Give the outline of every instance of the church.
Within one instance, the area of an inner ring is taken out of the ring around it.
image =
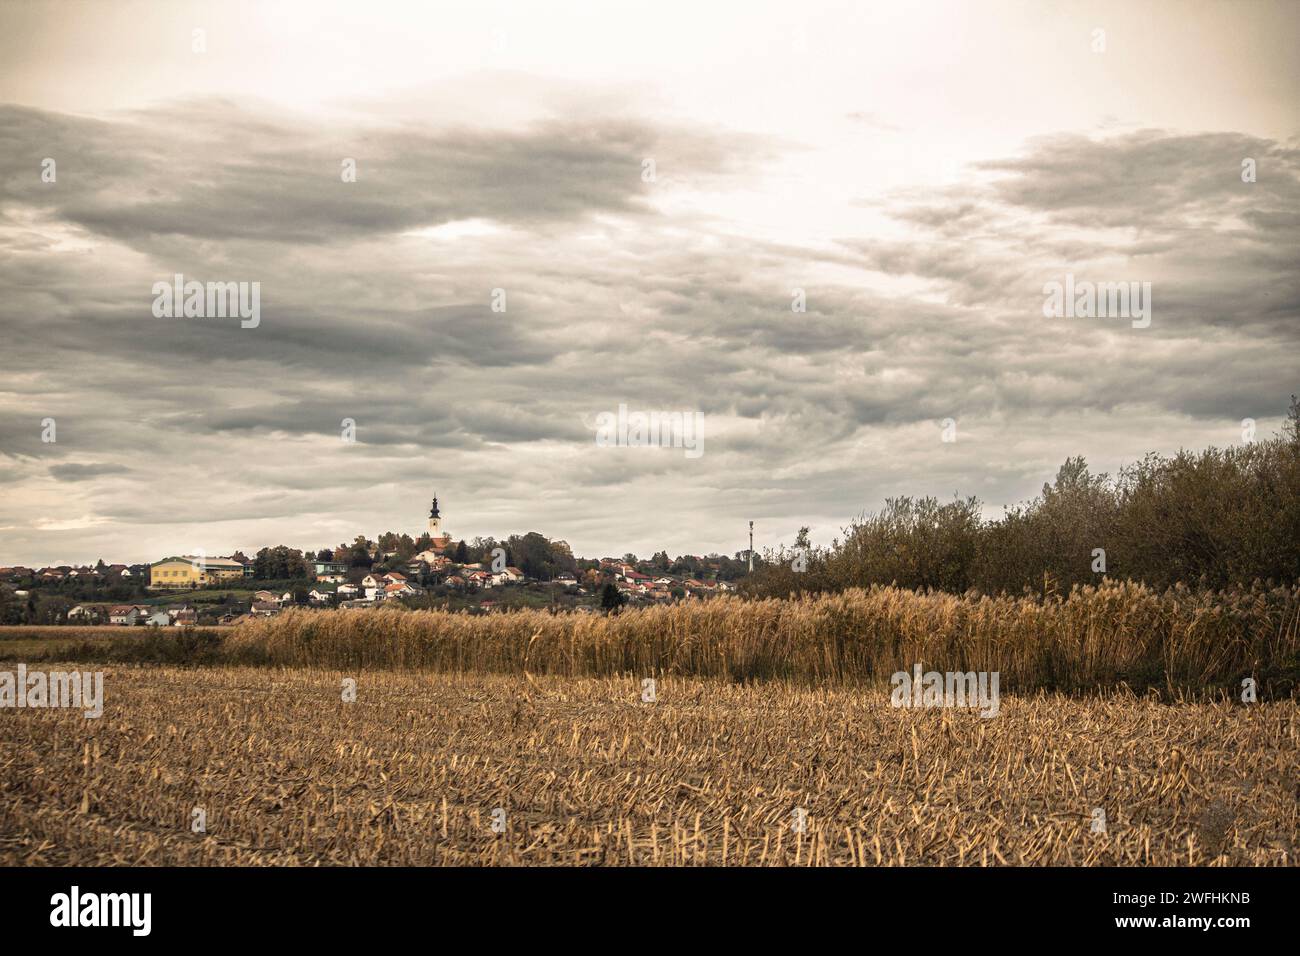
[[[431,544],[429,549],[415,556],[417,560],[431,561],[447,549],[451,542],[450,535],[443,531],[438,500],[435,492],[432,502],[426,530],[431,540]]]

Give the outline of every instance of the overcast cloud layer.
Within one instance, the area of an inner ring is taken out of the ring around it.
[[[978,495],[992,513],[1035,492],[1069,454],[1109,471],[1148,452],[1240,442],[1243,418],[1271,433],[1300,385],[1300,163],[1294,75],[1273,38],[1296,33],[1296,6],[1150,5],[1139,19],[1104,4],[1065,9],[1051,25],[991,4],[959,39],[932,27],[959,8],[925,7],[886,36],[842,6],[796,15],[778,5],[732,23],[704,22],[717,40],[657,54],[675,66],[656,74],[655,32],[625,56],[548,48],[502,7],[491,23],[465,19],[441,25],[448,37],[489,38],[430,82],[391,72],[406,40],[359,31],[348,62],[374,63],[376,75],[333,90],[324,64],[304,60],[292,83],[257,60],[259,48],[309,28],[249,17],[240,47],[230,6],[138,7],[131,35],[102,22],[61,24],[43,4],[0,7],[0,33],[38,50],[0,73],[0,326],[6,353],[0,390],[0,564],[144,559],[203,548],[209,555],[279,543],[316,548],[387,530],[420,532],[435,488],[455,537],[540,530],[584,554],[737,552],[753,518],[760,546],[788,542],[802,524],[824,543],[851,517],[895,494]],[[1154,316],[1145,330],[1122,319],[1045,319],[1043,285],[1069,273],[1079,280],[1151,282]],[[152,285],[178,273],[202,281],[260,281],[262,321],[154,317]],[[591,423],[619,407],[704,413],[704,452],[596,447]],[[987,118],[945,101],[900,64],[895,88],[847,83],[892,36],[953,93],[1008,73],[984,92]],[[1184,71],[1163,60],[1129,78],[1135,59],[1190,43],[1186,18],[1200,18],[1197,45],[1226,25],[1209,61],[1188,46]],[[406,11],[379,5],[371,16],[418,34]],[[1074,109],[1039,109],[1044,85]],[[205,25],[207,52],[193,53],[190,25]],[[79,57],[77,38],[99,27],[99,44]],[[1242,102],[1238,123],[1219,92],[1226,84]],[[533,38],[515,60],[500,37]],[[1094,53],[1092,27],[1106,23],[1107,51]],[[627,6],[592,31],[643,15]],[[41,181],[43,159],[57,161],[57,181]],[[344,158],[356,159],[357,182],[339,176]],[[146,64],[138,54],[147,41],[165,51]],[[493,289],[506,290],[507,312],[492,311]],[[356,443],[341,440],[342,420],[356,421]],[[42,441],[43,419],[55,419],[57,442]],[[807,312],[791,311],[793,290],[805,290]],[[956,420],[956,442],[940,441],[946,418]],[[1254,159],[1258,181],[1242,182],[1244,159]],[[201,74],[170,67],[203,56]],[[301,81],[321,69],[320,90]]]

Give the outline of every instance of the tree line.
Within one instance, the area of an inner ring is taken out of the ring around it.
[[[752,597],[829,592],[877,584],[952,592],[1055,594],[1108,577],[1142,582],[1161,589],[1180,584],[1213,589],[1263,582],[1290,584],[1300,579],[1300,405],[1293,396],[1289,417],[1278,436],[1242,445],[1166,456],[1150,454],[1114,475],[1093,474],[1082,457],[1069,457],[1035,499],[1006,509],[999,520],[983,520],[981,502],[972,496],[943,503],[932,497],[889,497],[880,511],[860,516],[827,548],[810,548],[805,527],[792,548],[766,552],[762,567],[741,588]]]

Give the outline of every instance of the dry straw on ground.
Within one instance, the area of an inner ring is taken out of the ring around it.
[[[585,679],[276,669],[116,667],[106,676],[106,714],[98,721],[60,710],[11,711],[0,716],[0,864],[173,864],[1038,865],[1294,865],[1300,819],[1296,788],[1296,703],[1167,703],[1121,694],[1092,699],[1043,694],[1003,700],[1000,716],[985,721],[969,711],[891,709],[885,691],[664,678],[654,703],[642,703],[635,678]],[[358,677],[356,702],[340,700],[345,676]],[[195,806],[207,811],[206,833],[190,832]],[[1105,811],[1106,832],[1092,832],[1096,809]],[[504,833],[491,829],[495,809],[504,809]],[[805,833],[793,827],[799,807],[807,811]]]

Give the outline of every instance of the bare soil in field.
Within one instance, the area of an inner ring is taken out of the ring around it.
[[[908,710],[889,707],[887,690],[814,689],[777,682],[750,684],[668,677],[658,681],[656,702],[642,702],[639,680],[245,668],[105,667],[105,714],[96,721],[70,709],[0,709],[0,865],[182,864],[647,865],[1295,865],[1300,827],[1296,702],[1168,704],[1129,695],[1003,697],[995,719],[964,710]],[[355,703],[341,700],[346,677],[357,677]],[[205,832],[193,832],[196,808],[205,813]]]

